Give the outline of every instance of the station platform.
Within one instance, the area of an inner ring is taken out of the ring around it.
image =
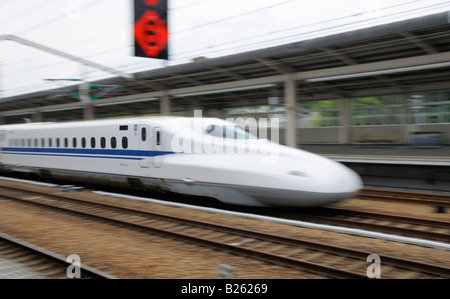
[[[350,145],[328,144],[313,145],[311,144],[299,145],[298,148],[327,157],[343,163],[365,163],[384,164],[407,165],[445,166],[450,166],[450,146],[428,146],[396,145]]]
[[[36,271],[28,267],[9,258],[0,255],[0,279],[47,279],[47,276]]]

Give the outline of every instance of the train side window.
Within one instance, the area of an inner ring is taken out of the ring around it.
[[[44,149],[45,145],[45,139],[43,138],[41,138],[41,147],[43,147]]]
[[[81,144],[82,148],[86,148],[86,139],[84,136],[81,140]]]
[[[52,139],[50,138],[48,138],[48,147],[52,147]]]
[[[56,138],[56,147],[59,148],[60,146],[60,138]]]
[[[95,137],[92,137],[90,141],[91,145],[91,148],[95,148],[96,146],[96,142]]]
[[[122,140],[122,147],[123,149],[127,149],[128,147],[128,139],[127,137],[123,137]]]
[[[144,126],[141,130],[141,139],[144,143],[147,139],[147,131],[145,127]]]
[[[106,138],[105,137],[101,137],[100,144],[101,144],[101,148],[105,148],[106,146]]]
[[[30,137],[27,141],[28,148],[29,147],[33,146],[32,145],[32,140]]]
[[[115,149],[117,146],[117,142],[116,137],[112,137],[111,140],[111,148]]]
[[[158,131],[160,130],[156,131],[156,145],[158,145],[158,147],[161,143],[160,136],[160,131]]]
[[[38,139],[36,138],[34,138],[34,147],[38,147]]]
[[[64,138],[64,147],[67,148],[68,146],[68,138]]]
[[[77,138],[74,137],[72,140],[72,147],[75,148],[77,147]]]

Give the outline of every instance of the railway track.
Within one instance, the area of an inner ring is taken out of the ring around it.
[[[410,237],[421,238],[428,240],[439,241],[450,243],[450,222],[439,221],[414,217],[415,218],[395,215],[357,211],[343,209],[335,207],[331,208],[319,208],[309,211],[285,216],[299,220],[317,223],[348,227],[399,235]]]
[[[39,247],[19,239],[0,233],[0,255],[9,258],[22,264],[44,275],[49,278],[62,279],[68,278],[67,271],[71,264],[67,260],[67,259],[55,253]],[[85,279],[113,279],[115,277],[93,268],[85,265],[81,265],[80,270],[80,278]]]
[[[388,201],[404,202],[409,203],[424,204],[428,205],[446,207],[450,207],[450,195],[434,194],[429,194],[413,192],[399,191],[388,190],[368,189],[362,189],[357,196],[357,198],[364,199],[370,199]]]
[[[18,201],[27,204],[54,210],[113,224],[147,233],[161,235],[178,240],[257,259],[272,263],[280,264],[324,276],[335,278],[367,278],[366,271],[368,264],[366,260],[370,253],[347,248],[329,245],[302,239],[284,237],[276,235],[223,225],[219,225],[210,221],[196,221],[179,216],[175,217],[166,214],[146,212],[125,207],[75,198],[69,196],[26,191],[2,186],[0,189],[1,199]],[[439,277],[450,278],[450,269],[442,266],[429,264],[386,255],[380,256],[382,263],[383,278],[434,278]]]

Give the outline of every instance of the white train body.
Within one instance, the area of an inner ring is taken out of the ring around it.
[[[265,139],[254,139],[231,123],[212,118],[148,117],[121,119],[60,123],[40,123],[0,126],[0,165],[3,170],[33,173],[42,176],[117,186],[123,186],[174,192],[184,194],[213,197],[225,203],[255,206],[289,206],[306,207],[327,205],[350,197],[362,187],[361,180],[353,171],[338,163],[320,156],[300,150],[283,146]]]

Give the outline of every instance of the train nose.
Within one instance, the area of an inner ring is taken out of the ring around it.
[[[301,206],[305,207],[312,206],[326,206],[352,197],[356,192],[362,188],[362,180],[354,171],[339,163],[326,159],[318,159],[309,165],[309,167],[304,166],[305,171],[293,170],[287,172],[292,176],[297,176],[299,180],[295,182],[297,189],[296,199],[292,198],[290,204],[294,206]]]
[[[351,195],[361,189],[363,185],[360,177],[354,171],[347,167],[339,163],[331,161],[330,166],[324,169],[323,175],[320,180],[321,180],[320,184],[322,185],[324,191],[327,192],[347,194]]]

